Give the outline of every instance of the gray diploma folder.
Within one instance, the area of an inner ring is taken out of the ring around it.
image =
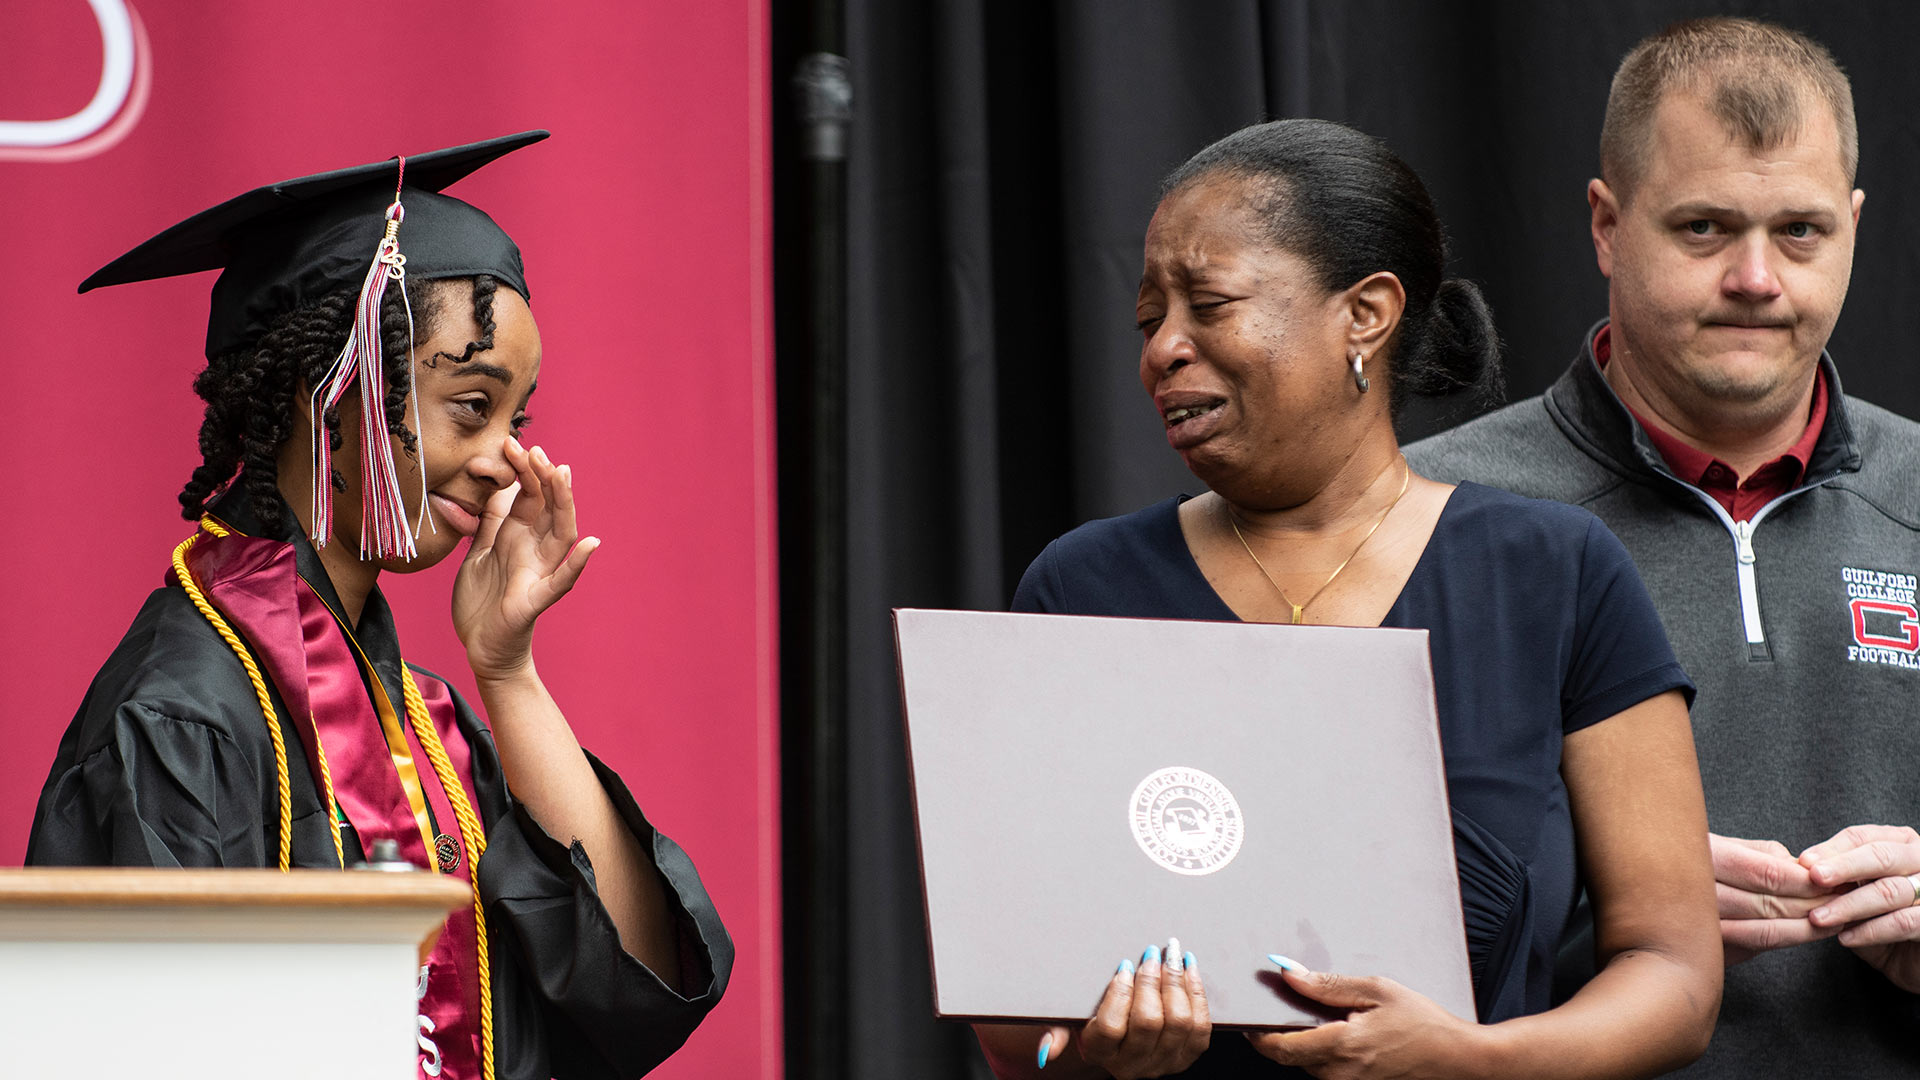
[[[937,1015],[944,1018],[1085,1021],[1120,961],[1175,936],[1195,955],[1216,1027],[1308,1027],[1341,1016],[1288,990],[1266,956],[1281,953],[1317,970],[1392,977],[1469,1021],[1475,1016],[1425,631],[898,609],[894,614]]]

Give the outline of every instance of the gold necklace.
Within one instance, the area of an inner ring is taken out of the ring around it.
[[[1307,599],[1304,603],[1294,603],[1287,595],[1253,551],[1239,528],[1231,506],[1223,499],[1230,525],[1251,559],[1292,612],[1291,623],[1296,625],[1304,623],[1304,610],[1320,596],[1346,568],[1381,526],[1407,491],[1410,483],[1410,466],[1402,453],[1403,482],[1397,495],[1349,555]]]

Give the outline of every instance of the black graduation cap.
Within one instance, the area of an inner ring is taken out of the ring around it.
[[[91,275],[78,287],[81,293],[100,287],[224,268],[213,289],[206,350],[208,358],[255,342],[278,316],[329,293],[360,285],[385,231],[385,209],[393,202],[402,163],[389,160],[278,182],[239,195],[167,229]],[[520,251],[509,236],[483,211],[439,191],[500,157],[550,136],[543,129],[405,157],[399,244],[408,278],[420,280],[490,274],[528,297]]]

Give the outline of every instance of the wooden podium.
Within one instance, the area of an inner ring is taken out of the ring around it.
[[[37,1078],[124,1076],[156,1080],[223,1080],[244,1077],[406,1080],[417,1075],[416,988],[422,942],[438,930],[448,912],[472,903],[466,883],[428,872],[0,868],[0,1075]]]

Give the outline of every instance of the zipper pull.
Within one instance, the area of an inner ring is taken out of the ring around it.
[[[1755,554],[1752,544],[1753,527],[1751,520],[1736,522],[1735,534],[1737,543],[1739,564],[1750,565],[1756,563]]]

